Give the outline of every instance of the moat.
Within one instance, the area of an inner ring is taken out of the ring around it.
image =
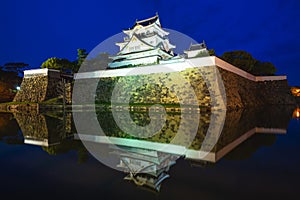
[[[130,155],[98,140],[89,140],[96,145],[105,146],[111,151],[104,153],[106,157],[113,160],[122,170],[118,171],[107,167],[96,159],[88,152],[80,139],[72,118],[72,113],[66,112],[46,112],[40,113],[32,112],[0,113],[0,123],[1,183],[2,193],[13,198],[18,197],[26,198],[35,195],[47,194],[50,198],[67,197],[80,197],[109,196],[114,199],[123,197],[130,198],[152,199],[157,198],[168,199],[177,197],[188,198],[198,196],[207,199],[233,198],[242,199],[267,198],[271,197],[282,198],[288,198],[298,194],[298,181],[300,177],[299,168],[300,159],[297,153],[300,149],[297,142],[300,138],[300,124],[296,107],[283,107],[276,106],[259,108],[229,111],[225,112],[223,128],[215,145],[211,150],[208,157],[201,159],[189,158],[189,154],[179,155],[179,159],[173,159],[176,153],[168,152],[157,152],[150,144],[159,143],[168,144],[176,132],[178,124],[181,120],[179,112],[168,112],[166,119],[166,126],[162,129],[163,133],[145,139],[148,145],[143,148],[118,144],[122,150],[130,150]],[[97,111],[97,118],[105,134],[109,137],[113,137],[134,141],[134,137],[122,133],[113,121],[111,112]],[[211,113],[201,113],[198,131],[188,150],[199,150],[212,122]],[[158,166],[162,163],[156,159],[157,155],[173,162],[164,162],[165,166],[154,174],[145,172],[140,176],[131,172],[129,168],[133,170],[140,165],[151,162]],[[149,124],[149,115],[145,112],[129,112],[134,122],[141,126]],[[131,168],[124,167],[127,162],[131,162]]]

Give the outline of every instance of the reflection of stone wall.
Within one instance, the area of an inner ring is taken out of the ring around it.
[[[22,131],[24,138],[29,137],[39,138],[41,139],[48,138],[48,130],[46,120],[44,115],[42,115],[35,113],[30,113],[26,114],[20,113],[15,113],[14,115]]]
[[[25,140],[34,141],[44,141],[45,145],[49,145],[59,143],[62,139],[66,137],[66,125],[64,121],[60,119],[56,118],[49,117],[44,115],[32,112],[33,113],[29,112],[30,113],[14,113],[14,115],[20,127],[23,134]]]
[[[202,143],[209,126],[210,120],[210,114],[200,114],[200,122],[196,122],[193,114],[190,115],[190,117],[186,117],[185,121],[182,120],[180,113],[167,113],[165,124],[159,132],[152,136],[144,139],[151,142],[167,143],[171,143],[174,138],[178,133],[180,123],[182,123],[181,128],[184,127],[183,131],[185,134],[180,139],[182,142],[191,141],[191,148],[195,149],[199,149]],[[123,132],[116,123],[111,112],[98,112],[98,120],[102,129],[107,136],[115,137],[128,138],[132,138],[141,139]],[[131,114],[132,122],[140,126],[144,126],[150,123],[150,118],[147,112],[141,112],[137,113],[133,112],[129,114]],[[188,124],[194,124],[199,123],[198,131],[195,137],[196,138],[192,138],[194,133],[190,132],[194,129]],[[154,116],[155,119],[159,119],[163,116],[158,114]],[[122,113],[118,116],[122,119]],[[124,124],[123,123],[123,127],[129,124]],[[123,122],[127,123],[127,119]]]
[[[245,110],[239,109],[237,110],[227,111],[225,121],[220,137],[216,136],[217,142],[213,151],[218,151],[227,145],[251,130],[257,127],[260,128],[282,129],[286,130],[287,128],[293,112],[294,107],[281,106],[283,107],[276,106],[269,107]],[[195,124],[193,114],[183,122],[179,113],[168,113],[167,115],[165,124],[161,131],[150,137],[143,139],[149,141],[163,143],[170,143],[178,132],[180,123],[186,124]],[[217,126],[213,120],[214,115],[210,113],[200,113],[200,118],[198,131],[189,148],[192,149],[200,149],[205,137],[207,140],[207,132],[212,131],[214,135],[218,133],[214,130],[209,130],[209,129]],[[111,112],[98,112],[98,120],[105,134],[108,136],[124,138],[131,138],[136,138],[132,135],[127,134],[122,131],[115,122]],[[147,112],[140,112],[138,113],[132,112],[131,115],[132,122],[140,126],[145,126],[150,123],[150,118]],[[190,133],[189,126],[184,126],[186,135],[182,139],[182,141],[189,140]],[[121,121],[122,128],[127,125],[122,123],[122,119]],[[215,145],[214,141],[207,143]],[[122,114],[120,114],[120,120],[122,118]],[[161,117],[158,114],[156,118]]]
[[[220,137],[216,146],[216,151],[221,149],[238,138],[243,135],[250,130],[256,127],[264,128],[277,129],[282,129],[286,130],[288,128],[289,122],[291,118],[294,107],[292,106],[271,106],[267,107],[262,107],[254,109],[248,109],[244,110],[240,109],[237,110],[227,111],[226,116],[225,122],[222,133]]]

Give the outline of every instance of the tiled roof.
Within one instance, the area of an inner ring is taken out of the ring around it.
[[[190,49],[189,47],[189,51],[198,50],[200,50],[206,48],[206,44],[203,42],[204,43],[196,44],[191,44]]]

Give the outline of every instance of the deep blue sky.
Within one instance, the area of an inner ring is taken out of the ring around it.
[[[84,48],[90,51],[102,41],[124,29],[131,27],[136,19],[141,19],[152,16],[158,11],[163,27],[179,31],[199,41],[205,40],[209,48],[214,48],[219,56],[225,51],[236,50],[246,50],[259,60],[272,62],[278,69],[277,74],[287,74],[290,85],[300,85],[299,73],[300,61],[300,0],[268,0],[234,1],[208,0],[204,1],[198,0],[191,1],[175,0],[171,1],[163,0],[111,1],[89,0],[82,1],[72,0],[67,1],[63,0],[3,0],[0,4],[0,65],[10,62],[25,62],[37,69],[43,61],[50,57],[58,57],[76,60],[76,48]]]

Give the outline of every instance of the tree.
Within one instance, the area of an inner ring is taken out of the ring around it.
[[[220,57],[224,60],[228,62],[237,67],[241,68],[241,69],[254,75],[274,75],[276,71],[275,67],[272,63],[268,62],[263,62],[256,59],[249,53],[245,51],[241,50],[237,50],[237,51],[226,52]]]
[[[77,68],[76,64],[75,63],[68,60],[69,59],[65,59],[53,57],[46,60],[46,61],[42,63],[41,68],[42,68],[54,69],[66,72],[69,71],[75,72]]]
[[[16,79],[16,78],[18,75],[18,73],[17,72],[7,71],[3,69],[4,68],[0,66],[0,80],[3,81],[9,80]]]
[[[4,67],[0,66],[0,102],[8,102],[12,101],[14,97],[16,92],[17,92],[16,87],[19,86],[22,80],[20,76],[18,76],[18,72],[14,71],[6,71],[8,70]]]
[[[83,71],[93,71],[102,69],[106,69],[108,65],[108,63],[112,61],[109,57],[109,53],[100,53],[97,55],[91,58],[87,58],[88,54],[86,50],[84,49],[77,49],[77,58],[76,60],[72,62],[67,59],[58,58],[54,57],[48,59],[44,62],[42,63],[41,68],[45,68],[54,69],[60,70],[64,72],[70,72],[77,73],[80,67],[84,64],[87,67],[83,67]]]
[[[87,51],[84,49],[77,49],[77,64],[80,68],[81,65],[84,61],[88,55]]]
[[[0,66],[0,81],[3,81],[8,83],[8,82],[15,85],[19,85],[21,81],[21,79],[19,75],[20,70],[11,69],[13,68],[7,69],[7,64],[3,65],[5,66]]]
[[[29,69],[30,69],[30,68],[29,64],[28,64],[21,62],[13,62],[9,63],[4,64],[4,66],[2,67],[4,71],[12,72],[16,72],[18,74],[22,73],[24,70]]]
[[[275,66],[270,62],[262,62],[258,61],[255,65],[251,73],[255,75],[262,75],[264,76],[273,75],[275,74],[277,70]]]
[[[253,69],[256,62],[257,62],[256,59],[253,58],[251,54],[245,51],[239,50],[236,51],[226,52],[220,57],[224,60],[248,72],[249,72]]]
[[[108,53],[99,53],[99,54],[92,58],[87,58],[83,63],[84,67],[82,68],[82,72],[85,71],[91,71],[102,70],[107,69],[108,65],[108,63],[112,62],[112,59],[110,58]]]
[[[210,56],[215,56],[216,54],[215,55],[215,50],[213,49],[209,49],[208,52]]]

